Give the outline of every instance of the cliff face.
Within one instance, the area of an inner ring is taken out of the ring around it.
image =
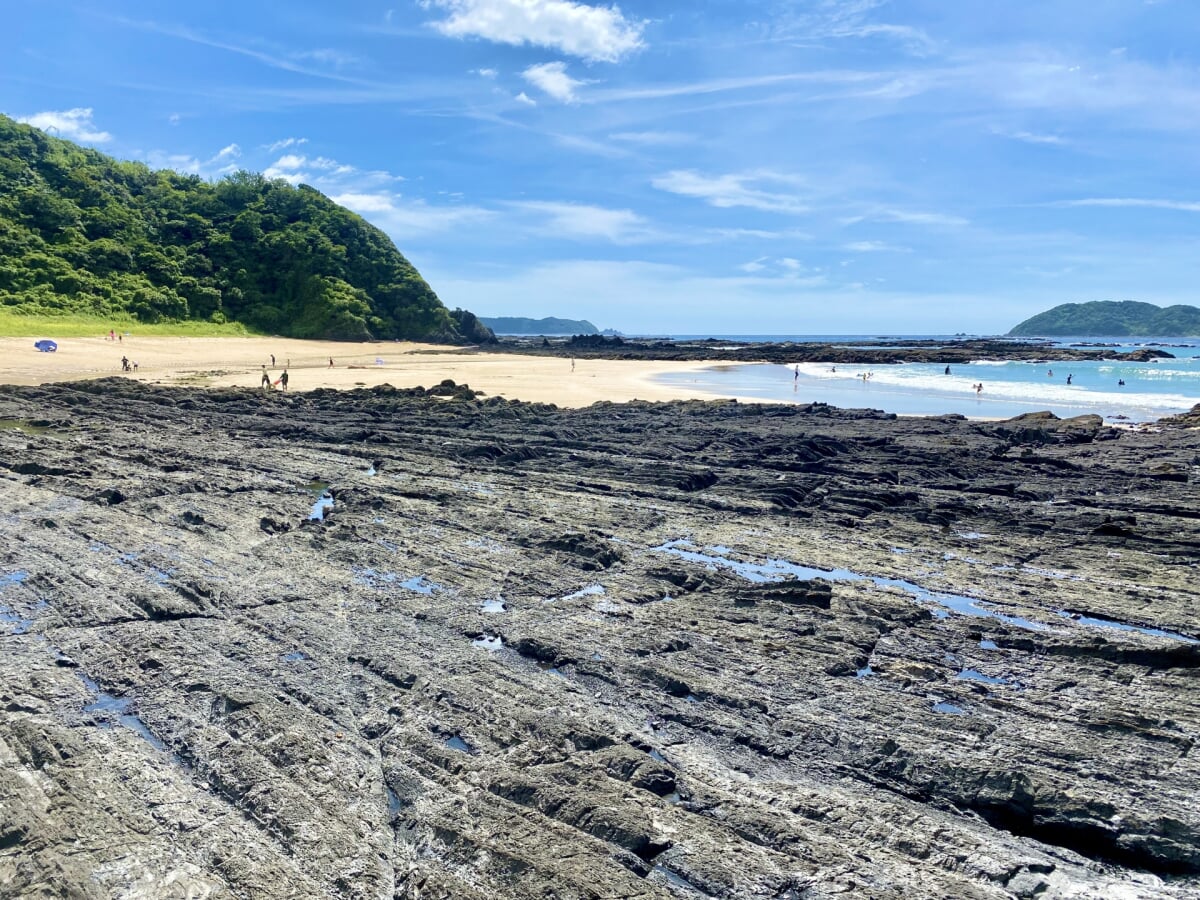
[[[1192,306],[1178,305],[1164,308],[1152,304],[1130,301],[1093,301],[1095,302],[1062,304],[1022,322],[1009,331],[1010,336],[1133,336],[1178,337],[1200,336],[1200,309]]]
[[[357,340],[371,337],[446,340],[466,339],[429,285],[383,232],[311,188],[244,172],[214,182],[108,157],[0,116],[0,308],[31,314],[132,315],[143,321],[199,319],[242,322],[262,331],[296,337]]]
[[[94,897],[125,895],[137,884],[203,897],[831,897],[918,898],[1197,897],[1200,838],[1195,564],[1200,544],[1196,430],[1126,432],[1040,414],[1005,423],[898,419],[878,412],[715,403],[600,405],[576,412],[476,397],[463,387],[293,395],[160,389],[113,379],[0,392],[0,894]]]

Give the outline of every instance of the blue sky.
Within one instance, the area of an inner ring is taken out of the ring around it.
[[[630,0],[615,6],[560,0],[363,0],[173,4],[120,0],[92,3],[33,0],[5,12],[0,111],[115,155],[212,177],[240,167],[315,186],[386,230],[447,303],[483,314],[578,317],[631,333],[994,333],[1059,302],[1106,299],[1195,304],[1200,283],[1200,3],[1187,0]]]

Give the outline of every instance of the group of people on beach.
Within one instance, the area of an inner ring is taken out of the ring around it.
[[[130,372],[138,369],[138,363],[135,361],[130,361],[127,356],[123,356],[121,360],[122,368],[122,372]]]
[[[262,365],[261,387],[266,390],[271,390],[277,387],[286,392],[288,389],[289,376],[288,369],[285,367],[280,374],[278,379],[272,381],[270,374],[266,365]],[[275,357],[272,353],[271,358],[271,365],[275,366]]]

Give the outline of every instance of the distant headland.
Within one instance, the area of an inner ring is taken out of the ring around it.
[[[520,317],[482,317],[478,320],[497,334],[514,335],[537,335],[554,336],[583,334],[588,335],[600,334],[600,330],[588,320],[574,320],[551,317],[536,319]]]
[[[1008,332],[1008,336],[1131,336],[1186,337],[1200,336],[1200,308],[1187,305],[1175,305],[1163,308],[1150,303],[1131,301],[1095,301],[1062,304],[1023,321]]]

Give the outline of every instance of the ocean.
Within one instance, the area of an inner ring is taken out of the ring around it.
[[[799,363],[799,378],[794,377],[795,364],[748,364],[712,366],[699,372],[666,374],[657,379],[664,384],[686,384],[720,396],[753,398],[788,403],[822,402],[845,408],[873,408],[904,415],[939,415],[953,412],[974,418],[1007,418],[1028,412],[1047,410],[1063,417],[1097,413],[1108,421],[1148,422],[1188,410],[1200,401],[1200,339],[1156,338],[1081,338],[1056,340],[1055,346],[1106,345],[1123,352],[1153,345],[1177,357],[1153,362],[1111,360],[1088,362],[1021,362],[975,361],[967,365],[952,365],[948,376],[944,364],[842,365]],[[915,340],[961,341],[962,336],[878,336],[870,335],[806,336],[711,335],[732,345],[764,341],[833,342],[853,345],[882,339],[898,347]],[[699,336],[673,336],[679,339],[695,339]],[[981,393],[973,387],[982,382]]]

